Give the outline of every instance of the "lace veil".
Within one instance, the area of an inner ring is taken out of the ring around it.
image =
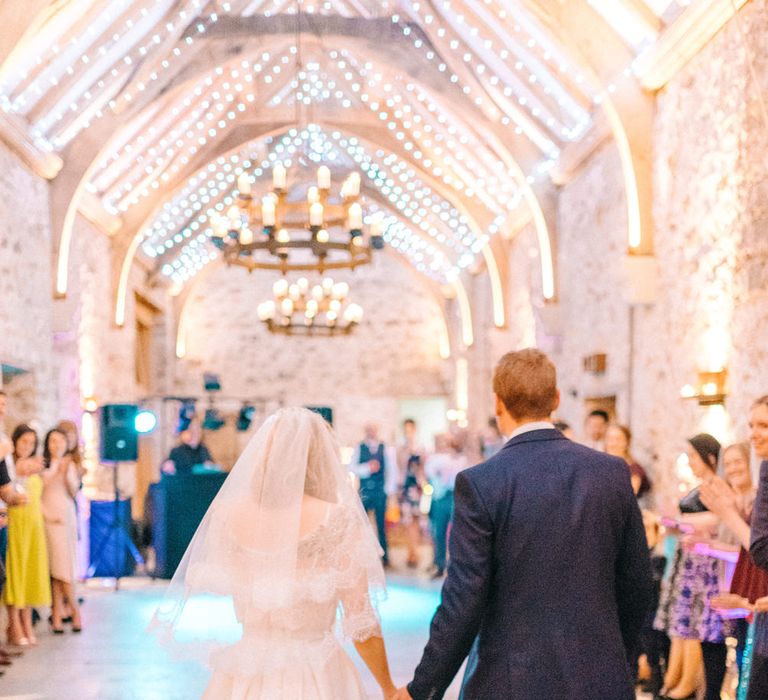
[[[308,604],[338,600],[342,621],[341,630],[349,638],[362,640],[379,631],[375,603],[385,590],[380,548],[351,481],[338,456],[338,446],[330,426],[318,415],[303,408],[288,408],[270,416],[247,445],[203,519],[149,626],[178,657],[211,663],[211,653],[241,640],[244,625],[254,622],[267,630],[287,624],[293,610],[305,617]],[[317,525],[307,532],[307,510],[313,511]]]

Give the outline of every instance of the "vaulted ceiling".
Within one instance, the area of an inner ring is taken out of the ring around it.
[[[554,232],[541,201],[578,156],[581,144],[598,140],[604,131],[630,143],[631,127],[623,132],[621,111],[633,108],[621,95],[643,94],[636,66],[694,0],[57,0],[6,0],[0,7],[4,38],[0,39],[0,108],[53,179],[53,217],[59,240],[59,292],[66,291],[66,259],[74,208],[86,208],[109,229],[125,252],[128,267],[137,255],[155,278],[183,285],[219,254],[209,241],[208,216],[229,206],[238,174],[245,169],[255,176],[255,192],[267,190],[273,163],[289,164],[289,183],[296,198],[318,164],[328,164],[337,184],[352,170],[362,171],[367,213],[383,217],[386,241],[420,271],[445,284],[467,271],[494,264],[488,246],[495,234],[512,234],[522,221],[533,219],[540,237],[544,296],[553,295],[549,247]],[[636,170],[624,179],[643,193]]]

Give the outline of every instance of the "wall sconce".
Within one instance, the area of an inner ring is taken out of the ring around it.
[[[685,385],[681,390],[681,397],[687,399],[696,399],[701,406],[722,405],[725,401],[726,395],[727,369],[723,369],[716,371],[702,371],[698,373],[698,380],[696,386],[690,385]]]
[[[604,353],[598,353],[583,357],[582,361],[584,371],[596,375],[604,375],[607,369],[607,355]]]
[[[95,413],[99,407],[98,400],[92,396],[88,396],[83,399],[82,405],[85,412],[90,413]]]

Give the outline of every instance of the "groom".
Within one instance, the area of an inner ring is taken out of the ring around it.
[[[468,653],[472,650],[463,688],[463,700],[633,700],[634,694],[627,660],[649,607],[652,587],[648,552],[641,518],[625,462],[574,443],[555,430],[548,418],[560,403],[554,364],[539,350],[529,349],[505,354],[496,368],[493,381],[497,420],[503,434],[512,436],[500,452],[484,463],[461,473],[456,480],[454,525],[451,537],[451,562],[442,592],[442,601],[432,621],[430,638],[412,682],[394,697],[398,700],[436,700],[442,697]]]

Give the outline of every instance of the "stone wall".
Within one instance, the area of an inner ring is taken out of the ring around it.
[[[626,218],[618,156],[612,145],[605,145],[562,191],[559,203],[559,284],[562,350],[557,355],[564,393],[562,415],[580,428],[588,396],[616,394],[619,419],[630,423],[635,435],[636,453],[655,471],[661,499],[674,497],[679,484],[674,460],[684,447],[686,436],[705,429],[725,440],[746,438],[746,411],[753,397],[768,391],[766,351],[768,344],[768,277],[765,273],[768,251],[765,232],[768,179],[765,168],[768,130],[746,60],[748,50],[763,81],[762,92],[768,88],[768,58],[762,48],[768,36],[768,4],[763,0],[749,3],[740,14],[747,47],[734,20],[658,95],[654,133],[655,251],[659,268],[659,295],[655,305],[630,307],[624,299],[623,259],[626,251]],[[726,408],[704,408],[680,398],[681,386],[695,382],[697,371],[724,366],[730,369],[730,388]],[[591,377],[580,368],[581,358],[596,352],[608,353],[608,371],[604,377]]]
[[[28,374],[12,378],[4,389],[10,394],[8,429],[17,422],[35,420],[43,428],[54,419],[57,405],[57,393],[52,361],[51,264],[51,241],[47,183],[27,170],[20,160],[0,142],[0,362],[26,370]]]
[[[551,331],[560,335],[559,341],[553,348],[559,372],[562,392],[561,416],[579,432],[586,410],[586,400],[597,397],[616,396],[618,414],[624,421],[628,411],[629,310],[625,300],[625,284],[623,274],[623,260],[626,254],[626,208],[619,154],[611,142],[596,152],[578,176],[562,190],[559,200],[558,221],[558,328]],[[582,358],[596,353],[604,353],[608,355],[607,372],[601,376],[583,372]]]
[[[249,276],[244,269],[219,267],[200,279],[184,309],[187,356],[177,364],[174,389],[177,394],[196,396],[202,393],[202,372],[214,372],[221,376],[222,387],[220,405],[233,412],[242,400],[258,401],[266,413],[281,405],[327,405],[333,408],[337,429],[342,443],[352,444],[359,439],[364,423],[372,419],[382,424],[384,437],[393,439],[399,418],[397,402],[399,398],[450,397],[450,367],[439,358],[441,307],[426,284],[389,254],[379,255],[371,266],[354,274],[334,274],[334,279],[350,282],[350,300],[361,305],[366,312],[360,328],[350,336],[327,338],[289,337],[269,333],[256,316],[258,303],[271,297],[271,288],[278,275],[258,271]],[[238,445],[219,445],[228,456],[235,453]]]

